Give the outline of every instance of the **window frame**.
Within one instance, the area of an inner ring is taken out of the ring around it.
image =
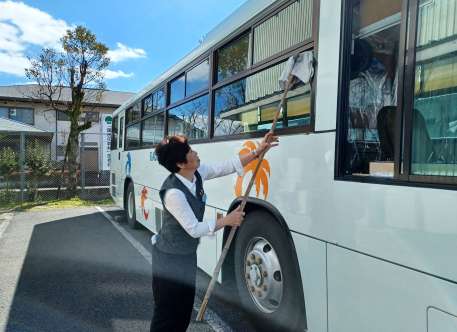
[[[402,0],[401,10],[399,52],[397,61],[398,65],[397,112],[396,116],[394,144],[395,151],[394,156],[394,177],[384,177],[351,175],[344,175],[345,144],[347,131],[348,101],[348,88],[350,73],[350,56],[351,24],[352,20],[351,5],[354,0],[344,0],[342,4],[340,61],[340,65],[337,108],[337,123],[336,130],[334,179],[344,181],[390,185],[421,187],[457,190],[457,176],[447,176],[417,175],[411,174],[411,165],[413,113],[416,57],[416,43],[419,8],[419,0]]]
[[[151,117],[163,112],[165,117],[167,94],[166,83],[152,90],[146,96],[141,99],[141,115],[140,119],[131,124],[135,124],[140,121],[140,142],[139,147],[133,148],[129,148],[129,150],[143,149],[153,147],[154,147],[158,144],[143,144],[143,127],[144,121]],[[165,106],[157,110],[154,110],[154,106],[155,96],[161,89],[164,94]],[[144,102],[147,98],[151,98],[151,103],[152,111],[145,115],[143,111],[144,106]],[[164,129],[164,136],[165,134],[165,127]],[[166,119],[164,117],[164,122]]]
[[[209,137],[204,139],[190,139],[189,143],[194,144],[259,138],[264,136],[267,130],[224,136],[214,136],[214,116],[215,90],[222,87],[276,65],[294,55],[302,52],[312,50],[316,64],[318,60],[318,45],[320,0],[311,0],[313,8],[312,17],[312,37],[285,50],[279,52],[253,65],[253,56],[249,53],[247,69],[227,79],[217,82],[217,51],[221,48],[240,37],[249,31],[250,35],[250,52],[253,52],[253,28],[272,17],[287,7],[293,4],[296,0],[289,0],[282,2],[276,3],[235,30],[192,61],[159,83],[153,91],[164,88],[166,105],[164,109],[165,122],[164,136],[168,135],[168,114],[169,110],[202,96],[208,93],[209,125]],[[203,62],[209,58],[209,87],[188,96],[184,90],[185,98],[170,104],[170,83],[184,74],[185,79],[184,87],[186,91],[186,73]],[[316,74],[310,83],[311,87],[310,104],[310,125],[276,129],[277,135],[285,135],[315,132],[315,95],[317,83]],[[133,150],[151,148],[156,146],[143,146],[140,136],[140,148],[130,148],[124,150]],[[148,91],[138,99],[141,100],[152,92]],[[143,120],[143,119],[129,123],[127,127]],[[131,103],[126,111],[133,107],[135,103]],[[314,71],[317,72],[317,64]]]
[[[154,101],[153,94],[155,93],[151,93],[142,98],[141,105],[141,114],[140,119],[144,119],[142,118],[149,116],[152,112],[153,114],[153,99]],[[145,102],[150,98],[151,100],[151,110],[149,113],[145,113]]]
[[[132,123],[136,121],[129,122],[130,113],[134,110],[133,109],[134,105],[130,105],[129,108],[126,109],[125,113],[125,117],[126,121],[125,119],[126,126],[130,125]]]
[[[164,110],[166,107],[167,102],[166,101],[166,87],[167,86],[163,85],[158,88],[157,88],[151,93],[152,97],[152,112],[150,113],[155,113],[155,112]],[[154,109],[155,100],[157,95],[159,91],[161,91],[163,92],[163,96],[164,104],[160,109]]]
[[[125,139],[125,131],[126,133],[125,126],[125,113],[123,114],[119,114],[120,118],[119,119],[119,126],[118,145],[118,149],[122,149],[121,148],[125,150],[125,143],[124,145]]]
[[[183,100],[186,99],[186,74],[185,72],[181,72],[180,75],[177,76],[170,80],[167,84],[167,88],[169,92],[169,99],[167,100],[167,104],[175,104],[179,103]],[[183,98],[177,100],[172,103],[171,102],[172,93],[171,92],[171,87],[173,83],[178,81],[180,80],[183,79]]]
[[[68,122],[70,121],[70,117],[65,113],[62,111],[56,110],[57,114],[57,121],[63,121]]]
[[[119,114],[115,116],[114,116],[112,120],[111,140],[110,149],[111,151],[115,151],[119,149]],[[114,141],[115,139],[115,143]],[[114,148],[113,146],[114,144]]]
[[[167,120],[166,116],[166,112],[165,108],[162,108],[162,109],[152,112],[143,118],[141,119],[140,134],[140,148],[143,149],[149,148],[153,148],[158,145],[156,144],[145,144],[143,140],[143,136],[144,122],[150,118],[162,114],[164,123],[163,133],[164,131],[165,133],[165,128],[166,126],[165,121]]]
[[[210,84],[211,84],[210,80],[211,74],[211,62],[208,56],[201,61],[190,67],[185,71],[185,98],[190,98],[196,95],[208,90]],[[193,94],[187,95],[187,79],[188,73],[205,62],[206,61],[208,61],[209,68],[208,73],[208,86],[199,90],[194,91]]]
[[[29,125],[34,126],[35,126],[35,109],[32,107],[21,107],[9,106],[4,107],[8,109],[8,119],[14,121],[15,121]],[[11,111],[14,109],[18,111],[25,110],[31,110],[32,112],[32,122],[31,124],[26,122],[20,121],[12,118],[11,115]]]
[[[223,83],[227,81],[232,79],[233,77],[237,77],[248,71],[252,67],[253,41],[253,28],[252,26],[247,29],[241,33],[240,33],[215,50],[215,67],[213,68],[215,83]],[[247,65],[246,69],[239,72],[226,78],[218,80],[218,67],[219,63],[218,58],[220,51],[228,47],[245,37],[247,34],[248,42]]]
[[[208,133],[207,138],[196,139],[188,138],[188,141],[193,143],[192,144],[211,141],[210,140],[211,132],[211,126],[210,128],[211,120],[211,114],[210,109],[211,99],[211,95],[205,90],[203,90],[203,91],[186,99],[185,101],[178,103],[175,104],[177,105],[171,105],[171,107],[168,107],[166,111],[166,119],[165,117],[166,125],[166,130],[167,128],[166,134],[168,134],[168,129],[169,111],[175,108],[179,107],[192,101],[200,98],[206,95],[208,95],[208,104],[209,102],[208,109]]]
[[[141,119],[139,120],[129,124],[128,126],[125,126],[124,135],[125,140],[124,141],[124,151],[137,150],[142,149],[142,145],[141,147],[142,141],[142,126]],[[127,133],[129,128],[134,126],[137,125],[139,126],[139,142],[137,147],[129,147],[127,143],[128,143],[127,137]]]
[[[80,121],[85,123],[90,122],[93,124],[95,123],[99,123],[100,119],[100,112],[92,111],[84,111],[80,114],[79,121]],[[90,121],[88,120],[88,116],[93,116],[96,115],[96,120],[94,121]]]

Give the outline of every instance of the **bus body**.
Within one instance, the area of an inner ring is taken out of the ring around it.
[[[311,84],[298,84],[292,91],[279,124],[280,146],[269,151],[251,193],[245,222],[239,230],[219,281],[234,279],[243,302],[260,317],[281,320],[285,309],[290,313],[290,329],[316,331],[425,331],[434,332],[457,331],[457,265],[454,258],[457,247],[457,218],[454,205],[457,201],[457,93],[457,24],[457,0],[392,0],[381,2],[370,0],[305,0],[293,1],[253,0],[247,2],[206,36],[201,45],[114,112],[111,160],[111,194],[116,203],[126,210],[133,226],[137,221],[155,233],[160,230],[163,206],[157,193],[168,173],[156,160],[154,147],[164,135],[186,134],[203,162],[216,162],[252,150],[268,128],[281,93],[276,84],[286,59],[302,51],[312,51],[315,59],[315,74]],[[240,200],[252,173],[252,166],[247,166],[244,178],[235,174],[206,182],[207,204],[205,216],[215,218],[224,215]],[[212,274],[227,234],[226,229],[211,237],[202,237],[198,250],[198,265],[205,273]]]

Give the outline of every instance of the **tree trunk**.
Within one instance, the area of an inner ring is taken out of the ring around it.
[[[77,192],[78,178],[78,165],[77,161],[79,146],[79,134],[77,130],[71,130],[68,140],[67,147],[67,167],[68,171],[67,186],[67,191],[70,197],[74,197]]]
[[[33,202],[37,202],[38,196],[38,183],[39,179],[36,175],[32,175],[31,184],[31,194],[32,200]]]

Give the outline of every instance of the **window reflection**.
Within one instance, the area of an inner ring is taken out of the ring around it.
[[[174,80],[170,83],[170,104],[172,104],[184,98],[185,94],[185,76],[183,75],[178,78]]]
[[[419,175],[457,176],[457,59],[455,41],[457,35],[456,16],[455,11],[457,0],[445,1],[441,0],[429,1],[421,0],[419,6],[418,25],[416,45],[416,56],[414,102],[412,136],[411,173]],[[438,26],[449,27],[445,29],[434,29]],[[443,12],[447,15],[439,15]],[[433,34],[429,33],[433,30]]]
[[[163,139],[164,131],[164,112],[158,114],[144,120],[142,128],[142,145],[144,146],[158,144]]]
[[[118,116],[114,117],[112,121],[111,138],[111,150],[117,150],[118,146]]]
[[[201,91],[206,88],[208,88],[209,76],[209,60],[205,60],[204,62],[198,65],[189,71],[186,75],[186,96],[190,96],[195,93]]]
[[[165,106],[165,93],[163,88],[158,90],[153,94],[153,111],[157,111],[163,109]]]
[[[153,101],[153,97],[152,95],[148,95],[143,101],[143,116],[148,114],[152,112],[153,108],[152,107]]]
[[[119,121],[119,148],[121,148],[123,147],[124,133],[124,117],[121,117]]]
[[[137,103],[126,111],[126,123],[130,123],[132,122],[140,119],[141,111],[141,107],[139,102],[137,102]]]
[[[203,96],[195,99],[184,104],[169,110],[168,123],[168,135],[184,135],[191,139],[197,139],[208,138],[208,95]]]
[[[221,136],[238,134],[262,130],[270,129],[272,121],[281,97],[281,90],[279,85],[277,79],[284,68],[283,62],[268,69],[218,89],[215,94],[215,136]],[[281,116],[277,123],[277,128],[281,128],[308,125],[310,117],[310,93],[309,86],[300,85],[288,92],[288,100]]]
[[[126,148],[135,148],[140,146],[140,123],[138,123],[131,126],[127,127],[126,132]]]
[[[218,50],[217,57],[217,81],[221,81],[247,69],[248,68],[249,40],[249,32],[236,40],[232,42]]]

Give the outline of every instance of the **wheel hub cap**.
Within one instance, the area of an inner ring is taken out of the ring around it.
[[[279,308],[282,299],[283,291],[283,287],[282,272],[278,257],[274,249],[270,243],[263,238],[256,237],[250,241],[246,249],[245,260],[245,280],[248,291],[253,301],[259,310],[266,313],[271,313],[275,311]]]
[[[262,283],[262,279],[261,272],[260,268],[256,265],[251,265],[250,270],[250,280],[252,280],[256,287],[259,287]]]

